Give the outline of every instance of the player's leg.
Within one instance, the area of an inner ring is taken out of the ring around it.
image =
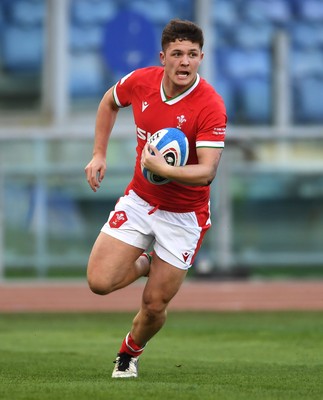
[[[147,257],[141,257],[143,249],[130,245],[103,232],[101,232],[95,242],[89,259],[87,273],[88,281],[90,289],[95,293],[104,295],[124,287],[138,279],[139,277],[147,275],[150,266]]]
[[[138,373],[137,366],[138,362],[138,358],[143,351],[147,342],[161,329],[165,322],[166,318],[167,307],[172,298],[176,295],[188,271],[177,268],[162,260],[154,253],[152,259],[149,276],[143,294],[141,307],[138,313],[134,318],[131,330],[123,341],[116,360],[116,365],[112,374],[112,378],[122,378],[137,377]]]
[[[142,297],[142,302],[140,310],[134,319],[130,334],[134,342],[138,345],[142,347],[161,329],[165,322],[167,306],[179,290],[184,279],[187,273],[187,270],[177,268],[161,259],[154,252],[150,270],[149,278],[146,284]]]
[[[147,203],[142,200],[132,192],[120,198],[116,205],[114,210],[110,214],[108,220],[104,225],[94,245],[89,259],[88,268],[88,279],[89,285],[92,291],[98,294],[106,294],[124,287],[128,285],[140,277],[148,274],[149,270],[149,258],[140,256],[144,250],[149,248],[154,239],[149,224],[149,215],[147,211]]]
[[[191,266],[200,247],[205,233],[210,226],[209,209],[207,205],[206,207],[196,212],[179,214],[158,210],[154,213],[155,240],[153,258],[150,270],[149,278],[144,289],[141,308],[134,320],[131,330],[123,342],[118,355],[112,377],[136,377],[138,357],[143,351],[145,345],[161,328],[165,322],[167,306],[179,289],[186,275],[187,269]]]

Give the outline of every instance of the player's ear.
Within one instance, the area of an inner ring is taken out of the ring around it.
[[[165,65],[165,53],[162,51],[160,51],[160,61],[163,66]]]

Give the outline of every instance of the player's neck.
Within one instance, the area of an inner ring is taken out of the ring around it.
[[[165,97],[169,100],[179,96],[188,90],[195,84],[197,77],[197,75],[195,78],[189,85],[185,86],[179,86],[169,81],[164,77],[162,81],[162,86]]]

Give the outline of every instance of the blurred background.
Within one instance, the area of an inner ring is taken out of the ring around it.
[[[194,20],[203,28],[205,36],[205,56],[200,72],[224,98],[229,119],[226,147],[216,181],[212,187],[212,205],[213,223],[190,275],[197,277],[304,277],[323,276],[323,0],[18,0],[0,0],[0,279],[84,276],[89,253],[95,239],[109,212],[131,178],[135,152],[135,133],[131,110],[122,110],[112,136],[108,154],[108,172],[99,193],[92,193],[85,180],[84,167],[91,160],[96,109],[104,92],[122,76],[136,68],[159,64],[160,38],[163,27],[172,17]]]

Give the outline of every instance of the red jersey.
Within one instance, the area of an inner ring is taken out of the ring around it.
[[[115,85],[113,94],[116,103],[120,108],[132,105],[137,137],[137,155],[133,178],[127,188],[126,193],[132,189],[142,198],[152,205],[168,211],[179,212],[190,212],[202,208],[209,202],[210,192],[210,186],[189,186],[172,181],[163,185],[155,185],[147,181],[142,174],[140,162],[142,149],[151,135],[163,128],[173,127],[182,130],[185,134],[189,142],[189,155],[187,164],[198,164],[196,149],[202,147],[224,148],[226,122],[227,120],[225,108],[222,98],[215,91],[212,86],[198,75],[193,85],[180,95],[174,98],[168,99],[163,91],[162,80],[164,72],[163,67],[150,67],[136,70],[125,76]]]

